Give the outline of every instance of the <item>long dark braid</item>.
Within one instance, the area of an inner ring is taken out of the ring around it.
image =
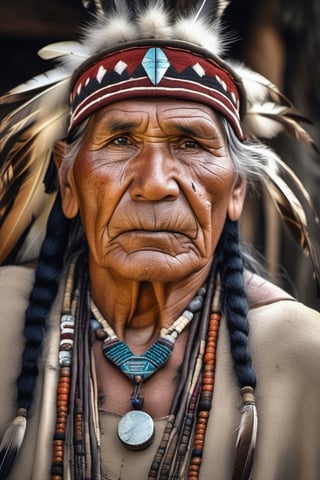
[[[69,221],[64,215],[62,211],[60,194],[58,194],[48,219],[46,236],[42,245],[35,274],[35,281],[29,299],[29,304],[25,314],[25,322],[24,329],[25,345],[22,357],[22,367],[21,372],[17,380],[18,398],[18,408],[29,409],[32,403],[36,380],[39,372],[38,361],[42,351],[43,342],[45,334],[47,317],[57,293],[60,275],[62,269],[64,254],[68,240]]]
[[[248,308],[244,290],[243,271],[243,261],[240,247],[239,234],[239,227],[238,223],[227,219],[224,228],[220,243],[222,254],[220,272],[221,270],[221,283],[223,295],[222,300],[222,304],[226,317],[230,340],[232,357],[235,371],[238,381],[240,387],[249,386],[255,388],[256,384],[256,376],[252,366],[251,357],[248,346],[249,323],[247,318]]]

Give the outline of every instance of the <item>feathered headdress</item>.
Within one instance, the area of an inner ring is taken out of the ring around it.
[[[94,1],[92,6],[88,0],[87,5],[95,10],[94,22],[86,27],[80,41],[54,43],[40,50],[39,55],[46,60],[58,60],[57,67],[11,90],[0,99],[1,128],[0,135],[0,263],[18,263],[36,258],[44,235],[46,221],[56,194],[54,168],[51,155],[53,145],[56,140],[68,137],[80,123],[98,108],[116,100],[138,96],[168,96],[191,99],[210,105],[226,118],[241,141],[256,137],[271,138],[283,131],[314,147],[311,138],[300,124],[305,120],[272,83],[244,66],[223,58],[228,41],[222,39],[220,24],[222,14],[229,2],[221,0],[206,0],[192,1],[182,0],[154,1],[108,0]],[[272,154],[259,169],[260,176],[282,216],[303,249],[311,258],[319,281],[319,270],[316,256],[309,236],[308,218],[304,204],[312,213],[311,218],[318,223],[318,218],[313,209],[311,199],[302,184],[289,167],[276,156]],[[250,473],[257,429],[257,421],[254,400],[250,392],[249,397],[245,392],[244,412],[237,443],[237,455],[234,479],[247,477]],[[14,452],[19,449],[20,437],[16,431],[24,429],[23,415],[19,415],[17,423],[3,440],[0,450],[5,452],[12,439]],[[7,462],[6,456],[0,462]]]
[[[54,43],[40,50],[39,55],[45,59],[58,61],[58,66],[11,90],[0,99],[0,114],[2,119],[0,133],[0,263],[21,262],[36,258],[44,235],[46,220],[55,196],[51,173],[54,169],[50,152],[55,141],[62,138],[96,108],[103,105],[103,101],[95,102],[98,95],[110,102],[134,93],[131,79],[135,78],[136,96],[140,91],[145,95],[171,94],[176,98],[180,96],[194,98],[211,105],[227,117],[239,137],[243,139],[253,137],[272,138],[282,130],[313,146],[313,142],[301,125],[305,120],[275,86],[266,79],[238,63],[222,60],[228,41],[221,36],[221,15],[229,2],[208,0],[193,2],[179,0],[167,2],[134,2],[129,0],[93,1],[94,22],[85,27],[80,41]],[[319,280],[317,261],[309,236],[307,219],[303,205],[295,191],[299,192],[309,208],[312,202],[299,181],[284,163],[277,161],[261,170],[265,174],[262,179],[281,214],[305,252],[311,256],[316,274]],[[287,177],[294,181],[291,189],[287,184]],[[312,219],[318,222],[318,218],[313,214]],[[141,41],[140,50],[136,48]]]
[[[208,0],[193,2],[179,0],[167,2],[134,2],[129,0],[93,1],[94,22],[84,28],[81,40],[55,43],[41,49],[38,54],[45,59],[59,61],[58,66],[11,90],[0,99],[0,114],[2,118],[0,136],[0,263],[21,262],[36,258],[44,235],[46,220],[55,196],[51,173],[54,169],[51,158],[51,150],[55,141],[62,138],[95,109],[108,102],[129,96],[141,92],[145,95],[170,95],[203,101],[219,111],[229,120],[239,138],[243,139],[252,137],[271,138],[284,131],[313,146],[313,142],[301,125],[305,120],[275,86],[263,77],[240,64],[223,59],[228,40],[223,39],[220,26],[221,16],[229,2]],[[262,168],[264,182],[281,214],[305,252],[311,256],[318,277],[317,260],[309,237],[307,219],[303,205],[295,191],[311,206],[311,200],[299,181],[284,163],[277,161]],[[287,178],[293,179],[293,188],[288,187]]]

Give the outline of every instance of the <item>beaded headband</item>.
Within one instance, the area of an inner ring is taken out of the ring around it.
[[[185,100],[190,100],[206,104],[221,113],[230,123],[239,139],[243,139],[243,134],[240,122],[240,100],[239,87],[240,81],[216,58],[209,54],[205,56],[203,51],[192,51],[191,46],[166,45],[161,47],[159,41],[148,41],[146,45],[136,46],[129,46],[118,51],[107,53],[85,68],[76,80],[72,90],[71,99],[72,111],[70,123],[70,131],[96,110],[113,102],[124,99],[142,97],[166,97]]]

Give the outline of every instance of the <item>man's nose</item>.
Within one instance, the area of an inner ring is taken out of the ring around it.
[[[176,180],[176,166],[175,161],[169,149],[166,145],[149,145],[142,150],[135,160],[133,167],[133,180],[130,187],[130,193],[133,199],[143,201],[158,201],[162,200],[173,201],[179,196],[179,186]]]

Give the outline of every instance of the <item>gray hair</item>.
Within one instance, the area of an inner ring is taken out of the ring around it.
[[[265,178],[267,165],[276,165],[278,161],[278,156],[270,147],[262,143],[257,139],[252,138],[245,141],[244,142],[239,140],[234,131],[226,119],[222,118],[222,124],[226,137],[229,153],[236,172],[241,176],[247,180],[249,187],[253,188],[255,184]]]

